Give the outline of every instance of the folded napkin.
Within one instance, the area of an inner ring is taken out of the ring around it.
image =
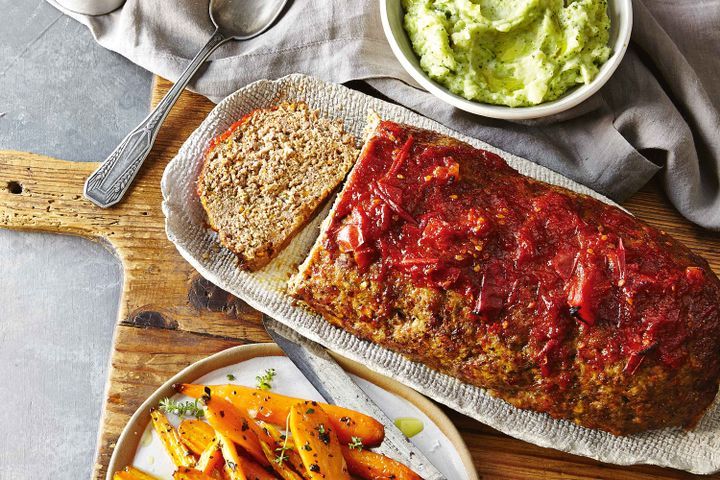
[[[334,82],[364,80],[387,97],[449,127],[547,167],[621,202],[658,173],[669,199],[685,217],[704,227],[720,231],[720,14],[720,0],[669,2],[665,0],[634,0],[634,21],[632,42],[620,67],[603,89],[587,101],[561,116],[540,121],[512,123],[470,115],[447,105],[418,87],[393,56],[381,27],[378,0],[339,0],[327,1],[295,0],[273,28],[253,41],[228,43],[219,49],[189,87],[216,102],[252,81],[300,72]],[[92,17],[64,11],[89,27],[97,42],[158,75],[174,81],[213,32],[205,1],[165,2],[158,0],[128,0],[122,8],[107,15]]]

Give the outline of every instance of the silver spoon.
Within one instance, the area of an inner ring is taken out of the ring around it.
[[[216,29],[212,36],[206,44],[198,53],[174,85],[151,113],[132,131],[123,140],[97,170],[90,175],[86,181],[84,191],[84,196],[100,207],[106,208],[120,201],[135,177],[153,145],[159,129],[170,110],[189,81],[209,56],[221,45],[231,40],[247,40],[257,36],[266,31],[274,22],[283,10],[288,0],[211,0],[209,7],[210,17]]]

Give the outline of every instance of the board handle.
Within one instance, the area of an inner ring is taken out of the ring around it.
[[[0,151],[0,227],[21,230],[42,231],[90,236],[97,236],[99,232],[104,232],[108,224],[112,222],[112,217],[100,214],[99,209],[83,198],[82,189],[85,177],[99,164],[94,163],[68,162],[41,155],[16,151]]]

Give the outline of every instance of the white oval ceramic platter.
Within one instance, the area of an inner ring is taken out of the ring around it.
[[[231,383],[255,387],[256,377],[271,367],[277,372],[272,384],[272,392],[301,398],[322,401],[319,394],[275,344],[256,344],[230,348],[192,364],[169,380],[151,395],[132,416],[119,438],[108,466],[107,480],[111,480],[113,473],[128,465],[132,465],[161,479],[170,479],[175,468],[150,424],[149,412],[152,407],[156,407],[163,398],[169,397],[179,401],[190,399],[175,392],[172,385],[177,383],[226,384]],[[470,454],[458,432],[448,418],[431,402],[414,391],[387,377],[375,373],[355,362],[333,355],[340,364],[370,397],[388,413],[391,418],[412,417],[420,419],[424,426],[423,431],[412,438],[413,442],[447,478],[455,480],[478,480]],[[170,421],[177,426],[180,420],[176,415],[168,414]],[[233,376],[235,380],[228,380],[228,373]]]
[[[328,205],[310,222],[270,264],[256,272],[247,272],[238,267],[236,254],[221,246],[216,233],[207,227],[206,216],[196,192],[196,179],[204,160],[204,153],[212,139],[253,109],[270,107],[281,101],[303,101],[326,118],[342,120],[347,131],[360,140],[367,125],[367,114],[372,111],[384,119],[432,130],[497,154],[521,174],[589,196],[611,205],[618,205],[590,189],[535,163],[500,150],[480,140],[466,136],[405,108],[338,85],[300,74],[294,74],[277,80],[261,80],[240,89],[219,103],[188,139],[166,168],[161,184],[167,236],[184,258],[206,279],[303,335],[344,356],[360,362],[375,371],[395,379],[429,397],[509,435],[538,445],[621,465],[645,463],[687,470],[694,473],[713,473],[720,470],[720,399],[709,410],[695,430],[664,429],[631,436],[617,437],[605,432],[584,428],[565,420],[558,420],[534,411],[518,409],[478,387],[460,381],[371,342],[360,339],[332,325],[319,315],[302,306],[286,292],[287,279],[295,273],[318,236],[321,224],[330,209]]]

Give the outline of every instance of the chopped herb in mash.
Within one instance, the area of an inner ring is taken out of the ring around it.
[[[487,103],[514,106],[530,106],[556,99],[575,86],[591,82],[611,53],[608,43],[610,22],[607,12],[607,0],[403,0],[405,12],[404,24],[423,70],[434,80],[455,93],[469,99]]]

